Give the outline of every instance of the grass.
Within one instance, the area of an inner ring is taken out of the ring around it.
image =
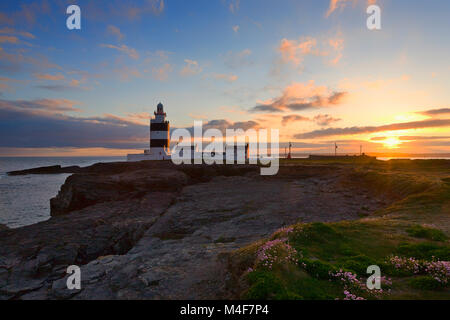
[[[414,237],[427,239],[437,241],[445,241],[447,238],[445,234],[440,230],[433,228],[429,227],[425,227],[421,225],[413,225],[407,229],[407,231],[410,235]]]
[[[361,291],[357,294],[367,299],[450,299],[450,291],[448,285],[443,285],[422,270],[418,273],[396,267],[388,261],[391,256],[417,259],[421,261],[450,261],[449,227],[450,205],[450,178],[448,172],[448,162],[415,163],[397,162],[381,165],[370,163],[370,168],[357,167],[351,180],[369,185],[376,192],[392,194],[396,201],[388,207],[379,211],[375,217],[331,223],[301,223],[293,225],[290,232],[275,233],[270,239],[260,241],[233,253],[231,259],[235,278],[246,284],[240,287],[239,297],[247,299],[344,299],[344,290],[349,290],[349,285],[330,276],[330,272],[341,270],[355,274],[363,284],[368,276],[366,272],[369,265],[378,265],[381,269],[381,275],[392,279],[392,286],[386,280],[382,285],[385,289],[389,288],[389,293],[372,294],[372,292]],[[297,263],[290,262],[275,266],[271,269],[256,267],[255,262],[257,251],[266,240],[287,238],[286,242],[297,251]],[[250,267],[255,269],[250,272],[245,272]]]
[[[443,288],[442,284],[437,281],[437,280],[430,276],[420,276],[409,280],[410,287],[421,290],[438,290]]]

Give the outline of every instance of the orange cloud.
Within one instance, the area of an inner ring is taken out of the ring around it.
[[[42,113],[67,112],[69,111],[73,112],[77,112],[81,111],[80,109],[73,107],[78,104],[78,102],[66,99],[37,99],[35,100],[18,100],[14,101],[6,100],[0,100],[0,109],[4,110],[23,111]]]
[[[312,37],[302,37],[297,40],[290,40],[285,38],[281,40],[281,43],[278,49],[281,54],[281,62],[286,63],[291,63],[297,67],[301,66],[303,62],[308,55],[315,56],[332,57],[329,63],[332,65],[336,65],[341,59],[343,55],[342,53],[344,48],[344,41],[340,32],[333,38],[319,40]]]
[[[328,18],[332,13],[338,9],[343,9],[347,4],[351,2],[354,6],[358,0],[330,0],[329,8],[328,9],[325,15]],[[371,5],[376,3],[376,0],[368,0],[366,1],[367,5]]]
[[[159,67],[154,67],[152,70],[152,74],[155,79],[160,81],[164,81],[168,79],[169,73],[172,72],[173,68],[172,64],[166,63]]]
[[[310,37],[305,37],[298,40],[291,40],[285,39],[287,38],[282,39],[279,49],[282,55],[283,62],[291,62],[296,66],[300,65],[303,61],[305,56],[309,54],[316,55],[322,54],[317,49],[317,39]]]
[[[20,41],[19,40],[17,37],[13,36],[0,36],[0,43],[12,43],[16,44]]]
[[[435,119],[433,120],[427,120],[407,122],[399,123],[395,123],[386,125],[376,126],[370,126],[358,127],[358,126],[342,128],[331,128],[313,131],[299,134],[295,135],[295,138],[302,139],[309,139],[313,138],[330,136],[343,135],[354,135],[359,134],[401,130],[414,129],[432,128],[445,127],[450,127],[450,119]]]
[[[288,116],[283,116],[282,121],[282,125],[284,126],[291,122],[304,121],[310,121],[310,118],[298,115],[286,115]]]
[[[312,80],[306,83],[294,83],[284,89],[283,93],[280,97],[263,102],[251,109],[252,112],[282,112],[291,110],[296,111],[314,108],[325,107],[340,104],[342,100],[347,94],[346,92],[333,92],[324,86],[316,86],[314,81]]]
[[[342,53],[344,46],[344,41],[342,38],[336,37],[338,38],[333,38],[328,40],[328,43],[332,49],[336,52],[336,56],[329,62],[333,65],[336,65],[341,59],[343,55]]]
[[[450,108],[443,108],[439,109],[434,109],[418,112],[416,113],[432,117],[438,115],[445,114],[449,114],[450,116]]]
[[[335,118],[327,114],[321,114],[316,116],[312,119],[320,126],[327,126],[334,122],[340,121],[342,119],[336,118]]]
[[[17,31],[17,30],[10,28],[7,27],[0,29],[0,34],[17,35],[28,38],[33,39],[35,39],[35,36],[32,34],[28,32],[21,31]]]
[[[199,65],[197,61],[188,59],[186,59],[183,61],[187,64],[181,69],[180,74],[185,76],[188,75],[194,75],[202,72],[202,68]]]
[[[238,76],[231,74],[214,74],[213,77],[218,80],[225,80],[229,82],[233,82],[237,80],[238,78]]]
[[[47,74],[35,74],[34,76],[38,79],[45,80],[49,80],[56,81],[65,79],[64,75],[60,74],[55,75]]]
[[[125,45],[117,46],[109,44],[101,44],[100,46],[102,47],[109,48],[117,50],[126,54],[130,57],[134,59],[138,59],[139,57],[139,55],[137,51],[136,50]]]
[[[115,26],[111,25],[110,24],[107,28],[108,33],[117,37],[118,41],[120,41],[124,38],[124,34],[122,34],[119,28]]]

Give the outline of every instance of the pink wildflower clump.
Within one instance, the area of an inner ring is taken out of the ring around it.
[[[330,276],[339,280],[344,283],[344,288],[353,287],[357,287],[361,288],[363,286],[361,282],[358,279],[356,275],[349,271],[345,272],[341,269],[339,271],[332,273],[334,272],[329,272]]]
[[[298,254],[296,250],[288,244],[286,238],[285,238],[268,241],[262,245],[259,249],[257,253],[256,264],[266,268],[272,269],[275,264],[290,262],[296,264],[297,262],[297,256]]]
[[[411,272],[415,274],[418,274],[422,272],[424,267],[424,263],[422,261],[414,259],[415,258],[407,258],[395,256],[390,256],[392,257],[389,257],[387,262],[392,265],[397,269]]]
[[[424,274],[432,276],[438,282],[445,286],[450,284],[450,261],[444,261],[434,260],[430,262],[422,260],[417,260],[413,258],[404,258],[396,256],[388,258],[388,262],[392,264],[395,268],[399,270],[403,270],[411,272],[415,274]]]
[[[366,300],[362,297],[358,297],[354,294],[353,294],[347,290],[344,290],[344,294],[345,296],[344,300]]]
[[[438,261],[427,262],[425,266],[425,272],[429,275],[433,277],[434,279],[440,283],[445,286],[449,284],[450,282],[450,261],[442,261],[436,260]]]
[[[382,289],[369,289],[366,284],[366,283],[358,279],[356,275],[348,271],[346,272],[341,269],[339,271],[333,272],[329,272],[330,276],[342,282],[344,287],[344,293],[345,297],[344,300],[365,300],[363,296],[368,296],[374,298],[381,298],[383,294],[390,293],[390,288],[387,292]],[[382,285],[386,285],[388,286],[392,285],[392,280],[383,276],[380,279]]]

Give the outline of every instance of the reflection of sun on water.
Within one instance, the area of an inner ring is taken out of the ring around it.
[[[383,145],[388,148],[391,149],[399,148],[398,147],[400,143],[401,145],[401,141],[396,137],[389,137],[384,140],[383,141]]]

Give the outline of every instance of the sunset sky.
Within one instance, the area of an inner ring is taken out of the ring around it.
[[[427,153],[450,153],[450,0],[415,1],[407,0],[235,0],[49,1],[27,1],[5,0],[0,2],[0,156],[85,155],[123,155],[146,147],[148,143],[148,118],[161,100],[173,128],[191,127],[194,120],[203,120],[207,127],[279,128],[281,142],[292,141],[296,152],[311,153],[332,152],[334,141],[340,146],[339,152],[359,152],[360,145],[368,152]],[[369,31],[366,26],[366,8],[374,2],[381,7],[382,30]],[[81,7],[82,30],[68,30],[66,8],[71,3]]]

